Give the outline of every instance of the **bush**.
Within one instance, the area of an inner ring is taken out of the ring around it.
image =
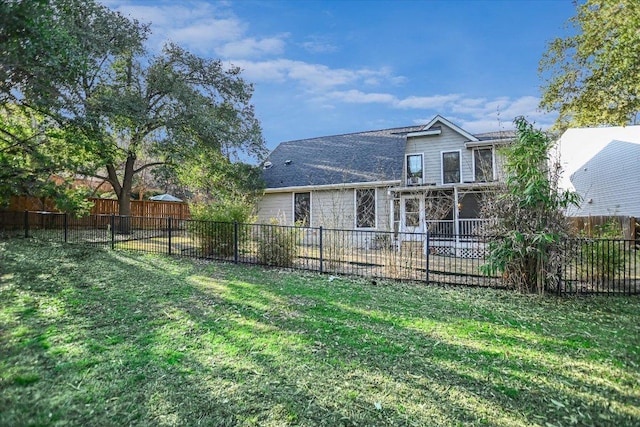
[[[190,207],[192,217],[195,221],[189,222],[189,230],[197,239],[204,256],[231,257],[234,253],[235,228],[234,223],[247,223],[254,221],[252,205],[244,201],[226,201],[213,204],[197,204]],[[247,227],[238,227],[238,241],[239,245],[247,239]]]
[[[590,275],[594,278],[602,281],[615,278],[625,265],[625,251],[621,227],[615,220],[610,220],[601,226],[597,226],[594,234],[596,239],[588,241],[582,244],[580,258],[582,261],[582,271],[583,275]]]
[[[286,267],[292,267],[298,252],[298,245],[301,232],[299,228],[279,225],[277,220],[272,219],[270,225],[264,225],[260,227],[258,239],[258,259],[259,263],[273,266]]]

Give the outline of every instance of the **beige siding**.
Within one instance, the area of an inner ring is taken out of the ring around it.
[[[381,231],[389,231],[392,229],[390,223],[390,208],[391,210],[390,201],[392,200],[392,196],[389,193],[387,188],[377,188],[377,205],[376,209],[377,215],[377,229]]]
[[[341,189],[339,190],[314,191],[312,195],[312,222],[313,226],[322,226],[328,228],[343,228],[352,229],[354,220],[353,212],[354,208],[353,189]]]
[[[292,193],[273,193],[271,194],[265,194],[257,205],[259,223],[270,223],[271,219],[276,218],[280,223],[290,224],[292,221]]]
[[[316,191],[311,191],[311,226],[315,227],[322,226],[326,228],[355,229],[355,189],[351,188],[340,189]],[[265,194],[258,204],[258,223],[269,223],[272,218],[276,218],[282,223],[291,225],[293,221],[293,192]],[[377,225],[376,230],[390,230],[390,198],[386,187],[378,187],[376,191],[376,209]]]

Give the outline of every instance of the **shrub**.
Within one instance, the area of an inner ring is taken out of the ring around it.
[[[490,238],[489,253],[481,270],[484,274],[491,275],[501,272],[508,287],[527,293],[542,293],[559,285],[557,273],[565,251],[560,242],[568,236],[567,221],[563,212],[568,206],[578,204],[578,194],[558,189],[558,182],[561,171],[559,163],[550,158],[549,153],[553,145],[552,138],[540,130],[536,130],[523,117],[515,119],[516,137],[514,142],[503,149],[505,180],[504,184],[498,187],[494,195],[483,200],[482,217],[495,218],[484,230]]]
[[[282,226],[277,220],[272,219],[269,225],[264,225],[260,227],[258,238],[258,259],[259,263],[273,266],[288,267],[292,267],[298,252],[298,245],[301,231],[298,227]]]
[[[243,200],[226,201],[209,204],[197,204],[190,207],[192,217],[195,221],[189,222],[189,231],[197,238],[204,257],[209,255],[227,257],[234,255],[235,228],[233,223],[248,223],[254,220],[252,215],[253,209],[251,204]],[[239,245],[247,239],[247,227],[238,227],[238,241]]]
[[[595,279],[600,280],[606,280],[614,278],[623,269],[625,262],[625,253],[622,231],[619,223],[614,220],[610,220],[601,226],[596,226],[594,235],[595,239],[589,240],[582,244],[580,258],[582,261],[581,268],[583,276],[590,275]]]

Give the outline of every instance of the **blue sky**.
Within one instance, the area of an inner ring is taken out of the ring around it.
[[[566,34],[565,23],[576,12],[572,0],[454,1],[366,1],[256,1],[252,0],[216,1],[104,0],[105,4],[129,16],[151,24],[152,35],[148,42],[152,49],[159,49],[165,41],[170,40],[203,57],[218,58],[242,68],[244,78],[255,85],[253,101],[269,150],[282,141],[426,123],[438,113],[472,133],[512,128],[512,119],[521,114],[545,129],[555,117],[537,111],[541,81],[537,73],[538,63],[550,40]]]

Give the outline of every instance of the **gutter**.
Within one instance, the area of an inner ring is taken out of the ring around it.
[[[390,180],[388,181],[376,181],[368,182],[348,183],[317,185],[295,186],[272,188],[267,188],[263,191],[266,194],[308,191],[333,190],[336,189],[340,190],[356,188],[387,187],[398,185],[401,183],[401,180]]]

